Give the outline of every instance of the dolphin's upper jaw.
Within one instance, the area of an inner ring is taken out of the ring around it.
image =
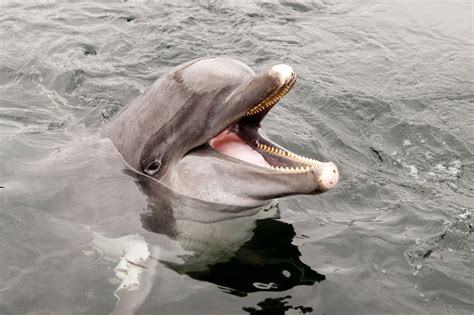
[[[268,73],[271,77],[277,78],[278,85],[276,89],[269,96],[259,103],[251,108],[245,115],[247,117],[257,122],[257,125],[274,105],[285,95],[290,91],[296,81],[296,74],[290,66],[284,64],[280,64],[272,67]]]
[[[269,75],[277,79],[278,85],[273,92],[262,101],[250,108],[243,116],[239,118],[226,129],[217,135],[208,142],[213,149],[223,154],[246,162],[259,168],[263,168],[272,174],[282,176],[284,175],[296,179],[301,176],[313,176],[317,181],[317,192],[324,192],[334,187],[337,183],[339,179],[339,174],[337,168],[333,162],[322,162],[296,154],[285,149],[262,137],[258,131],[261,121],[271,109],[283,96],[289,92],[296,80],[296,74],[290,66],[282,64],[272,67],[268,72]]]

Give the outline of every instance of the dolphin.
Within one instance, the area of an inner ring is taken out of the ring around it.
[[[279,197],[297,194],[319,194],[335,187],[339,178],[338,168],[331,162],[322,162],[292,152],[264,137],[260,131],[260,124],[267,114],[293,86],[296,80],[296,74],[290,66],[283,64],[276,65],[257,74],[248,65],[233,59],[218,57],[211,57],[190,61],[175,68],[160,77],[147,92],[134,100],[112,119],[103,130],[103,135],[111,139],[117,149],[131,168],[168,186],[178,193],[193,198],[221,204],[229,204],[245,207],[259,206]],[[153,188],[147,185],[148,196],[153,195]]]

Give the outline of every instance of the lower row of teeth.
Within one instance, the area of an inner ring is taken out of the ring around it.
[[[311,171],[314,167],[309,166],[303,167],[287,167],[273,166],[268,167],[270,168],[281,172],[290,173],[299,173]]]
[[[286,158],[289,158],[296,161],[311,165],[317,165],[318,163],[319,162],[313,159],[298,155],[291,152],[285,151],[278,148],[272,147],[264,144],[258,143],[257,146],[260,149],[270,153],[276,155],[282,156]]]

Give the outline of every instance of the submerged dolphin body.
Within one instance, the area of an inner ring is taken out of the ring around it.
[[[264,204],[274,198],[296,194],[317,194],[333,188],[338,182],[338,170],[332,162],[324,163],[287,151],[259,134],[260,122],[276,103],[290,90],[296,79],[293,69],[286,65],[278,65],[258,74],[242,62],[225,58],[205,58],[191,61],[177,67],[159,78],[152,86],[148,92],[134,100],[105,127],[104,135],[112,140],[117,149],[131,167],[167,185],[177,192],[190,197],[215,203],[235,205],[239,207],[252,207]],[[153,187],[147,186],[147,194],[153,196]]]

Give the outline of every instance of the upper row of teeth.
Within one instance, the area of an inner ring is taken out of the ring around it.
[[[300,162],[311,165],[317,165],[319,162],[316,160],[302,156],[296,154],[288,151],[282,150],[278,148],[266,145],[267,144],[258,143],[257,146],[260,149],[275,155],[279,155]]]
[[[289,83],[285,86],[277,93],[269,97],[254,107],[248,112],[247,111],[246,116],[249,116],[254,115],[272,106],[276,103],[288,92],[292,85],[291,81],[290,83]]]

